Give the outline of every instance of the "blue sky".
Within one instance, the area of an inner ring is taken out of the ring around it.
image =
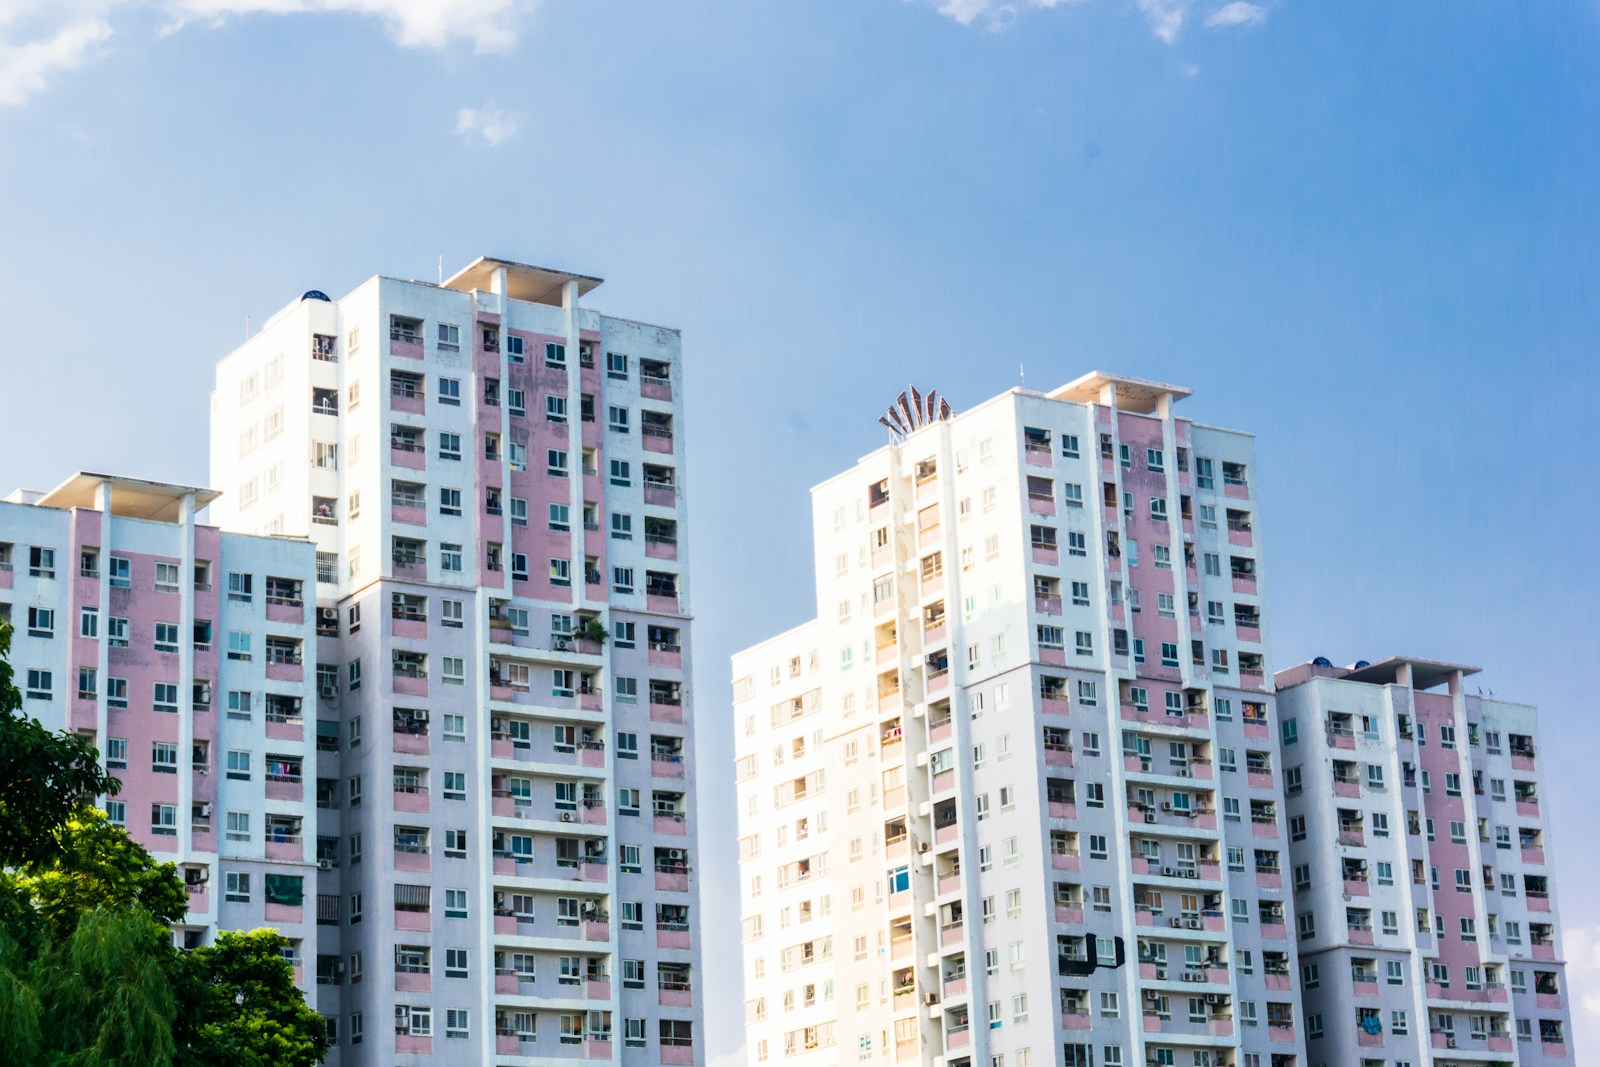
[[[811,612],[808,488],[882,442],[874,416],[907,381],[940,389],[959,409],[1019,382],[1045,389],[1094,368],[1178,382],[1194,389],[1186,415],[1258,433],[1272,649],[1279,667],[1321,653],[1341,662],[1396,652],[1483,664],[1486,689],[1542,705],[1568,957],[1591,1010],[1578,1012],[1580,1042],[1600,1042],[1600,859],[1586,846],[1586,764],[1600,731],[1594,715],[1597,485],[1591,465],[1600,324],[1600,39],[1596,5],[1223,3],[1219,0],[708,3],[446,0],[0,0],[0,486],[52,484],[79,467],[203,481],[210,366],[256,322],[312,286],[341,294],[374,272],[428,278],[487,253],[604,275],[595,307],[685,329],[703,804],[730,811],[727,654],[748,638],[795,624]],[[702,824],[707,917],[735,907],[732,828],[711,815]],[[708,935],[709,1003],[738,997],[735,926],[726,920]],[[712,1011],[711,1053],[728,1057],[741,1040],[733,1012]]]

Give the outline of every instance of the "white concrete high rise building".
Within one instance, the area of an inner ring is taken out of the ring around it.
[[[1567,1064],[1575,1062],[1547,809],[1543,804],[1537,709],[1467,691],[1476,667],[1405,656],[1338,668],[1323,658],[1278,673],[1292,875],[1308,1046],[1313,1065],[1406,1063],[1450,1067],[1484,1064]]]
[[[1271,677],[1264,662],[1263,605],[1252,438],[1175,417],[1181,387],[1093,373],[1047,394],[1015,389],[958,415],[915,393],[901,402],[891,443],[813,490],[817,619],[733,657],[748,1050],[752,1063],[921,1062],[954,1066],[1289,1067],[1305,1062],[1284,874],[1286,842]]]
[[[672,1064],[701,1063],[688,633],[679,333],[580,307],[599,279],[483,258],[441,285],[374,277],[337,302],[314,290],[284,309],[218,366],[213,401],[212,474],[224,494],[211,508],[222,528],[306,537],[316,544],[316,807],[317,1005],[335,1024],[335,1064],[531,1064],[573,1059]]]

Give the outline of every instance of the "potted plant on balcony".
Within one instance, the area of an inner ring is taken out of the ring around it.
[[[600,651],[609,636],[606,626],[597,618],[589,618],[582,621],[581,625],[577,628],[574,635],[578,643],[579,651],[595,653]]]

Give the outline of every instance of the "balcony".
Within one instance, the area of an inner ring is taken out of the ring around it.
[[[426,451],[419,439],[392,435],[391,440],[391,463],[393,467],[415,470],[423,470],[426,466]]]
[[[392,317],[390,329],[390,354],[406,358],[423,359],[422,321],[408,318]]]
[[[672,400],[672,383],[669,377],[649,376],[641,373],[640,382],[640,394],[646,398],[668,401]]]

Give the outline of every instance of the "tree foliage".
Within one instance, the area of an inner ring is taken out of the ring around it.
[[[226,1062],[231,1067],[312,1067],[327,1053],[326,1028],[319,1015],[304,1001],[294,984],[292,969],[279,953],[288,941],[274,931],[258,930],[247,933],[219,932],[213,944],[185,953],[177,980],[182,1007],[174,1031],[178,1041],[177,1067],[205,1067]]]
[[[59,854],[60,843],[55,832],[75,812],[88,805],[99,795],[117,793],[121,783],[101,768],[95,747],[86,739],[68,732],[52,733],[37,720],[23,715],[21,694],[14,681],[14,671],[8,660],[13,626],[8,622],[0,622],[0,769],[0,867],[18,866]]]
[[[313,1067],[327,1052],[326,1027],[295,986],[291,967],[281,954],[287,940],[272,930],[218,933],[214,944],[188,951],[175,948],[170,927],[187,914],[188,895],[173,863],[162,863],[92,806],[95,796],[116,792],[119,783],[101,770],[94,747],[74,734],[53,734],[24,713],[9,662],[10,625],[0,623],[0,1061],[11,1067],[279,1067]]]

